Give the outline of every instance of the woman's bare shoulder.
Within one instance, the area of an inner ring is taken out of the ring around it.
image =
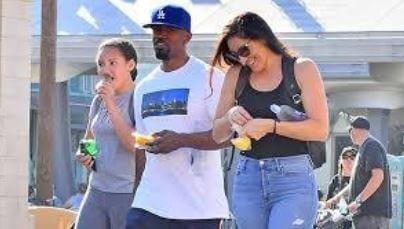
[[[301,88],[302,84],[312,82],[313,80],[316,81],[320,79],[321,77],[320,73],[316,64],[312,59],[308,58],[303,58],[301,57],[297,59],[294,67],[296,80]]]

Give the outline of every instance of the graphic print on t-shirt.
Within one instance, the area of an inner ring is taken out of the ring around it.
[[[151,116],[155,116],[178,115],[187,115],[187,109],[189,93],[189,89],[169,89],[171,90],[166,90],[149,93],[143,95],[141,110],[142,118],[145,118]]]

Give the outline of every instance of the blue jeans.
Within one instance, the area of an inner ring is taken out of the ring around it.
[[[315,219],[318,201],[317,194],[317,188],[311,160],[308,155],[300,155],[296,156],[273,158],[258,160],[241,156],[238,164],[234,180],[233,195],[232,201],[233,205],[233,211],[237,223],[238,229],[268,229],[312,229]]]

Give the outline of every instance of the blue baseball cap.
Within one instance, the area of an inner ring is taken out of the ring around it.
[[[183,8],[179,6],[171,5],[165,5],[167,6],[160,7],[153,11],[151,23],[143,25],[144,28],[150,28],[151,26],[158,25],[164,25],[176,28],[185,30],[191,33],[191,18],[189,13]]]

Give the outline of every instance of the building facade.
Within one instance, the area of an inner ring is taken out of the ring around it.
[[[27,201],[28,189],[28,154],[29,136],[30,78],[31,41],[30,12],[31,0],[0,0],[0,228],[31,228],[32,218],[29,217],[27,211],[28,205]]]

